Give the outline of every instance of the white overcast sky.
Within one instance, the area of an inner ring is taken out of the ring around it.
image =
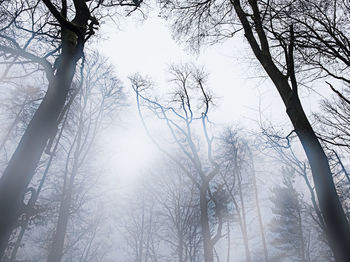
[[[195,62],[196,64],[204,66],[209,75],[209,86],[217,99],[215,111],[210,116],[211,120],[220,125],[231,125],[239,122],[240,126],[257,128],[256,122],[259,118],[259,107],[264,117],[281,126],[289,122],[286,117],[285,110],[280,98],[269,80],[262,78],[263,73],[249,49],[247,43],[242,36],[237,36],[222,43],[203,48],[198,56],[185,51],[185,45],[180,45],[172,38],[170,29],[166,22],[154,12],[143,22],[130,18],[120,20],[121,24],[117,25],[111,24],[102,26],[100,33],[104,39],[98,42],[98,50],[108,57],[116,69],[117,75],[123,82],[129,95],[130,109],[123,113],[118,122],[107,132],[102,141],[107,159],[106,165],[113,173],[117,173],[124,178],[129,178],[151,165],[152,161],[157,158],[157,151],[152,145],[146,135],[135,112],[135,100],[127,77],[138,72],[152,78],[162,89],[166,83],[166,74],[168,66],[173,63]],[[311,107],[317,106],[317,99],[313,96],[303,96],[303,103],[308,113]],[[286,135],[291,130],[286,129]]]

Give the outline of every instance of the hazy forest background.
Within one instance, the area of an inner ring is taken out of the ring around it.
[[[0,262],[68,261],[83,262],[119,261],[124,262],[254,262],[289,262],[346,262],[350,261],[350,157],[350,2],[337,0],[82,0],[0,0],[0,118]]]

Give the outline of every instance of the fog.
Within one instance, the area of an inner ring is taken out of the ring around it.
[[[349,6],[336,0],[322,5],[315,1],[167,1],[103,1],[62,0],[24,1],[0,1],[0,60],[1,73],[0,108],[2,124],[0,138],[0,261],[7,262],[76,262],[114,261],[121,262],[226,262],[255,261],[346,262],[350,260],[349,189],[349,89]]]

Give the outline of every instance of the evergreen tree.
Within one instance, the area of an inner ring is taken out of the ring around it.
[[[272,211],[275,216],[270,224],[270,231],[274,233],[274,238],[271,242],[271,244],[282,252],[284,258],[290,258],[294,261],[298,261],[305,262],[305,243],[303,235],[302,220],[302,210],[300,197],[294,186],[294,170],[292,169],[283,168],[283,181],[281,186],[277,186],[272,189],[272,196],[270,199],[274,205]]]

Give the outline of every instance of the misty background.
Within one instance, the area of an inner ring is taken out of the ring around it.
[[[349,110],[347,69],[349,64],[348,27],[349,5],[333,1],[321,6],[318,1],[183,1],[58,1],[1,1],[0,53],[1,57],[1,145],[0,214],[4,214],[0,221],[0,261],[132,261],[136,262],[161,261],[195,262],[284,261],[349,261],[348,225],[349,209],[348,138]],[[239,16],[239,7],[246,11],[245,19]],[[262,33],[270,45],[267,53]],[[260,48],[254,49],[254,36]],[[253,30],[253,41],[249,36],[249,30]],[[259,32],[259,19],[264,24]],[[255,8],[263,14],[260,19]]]

